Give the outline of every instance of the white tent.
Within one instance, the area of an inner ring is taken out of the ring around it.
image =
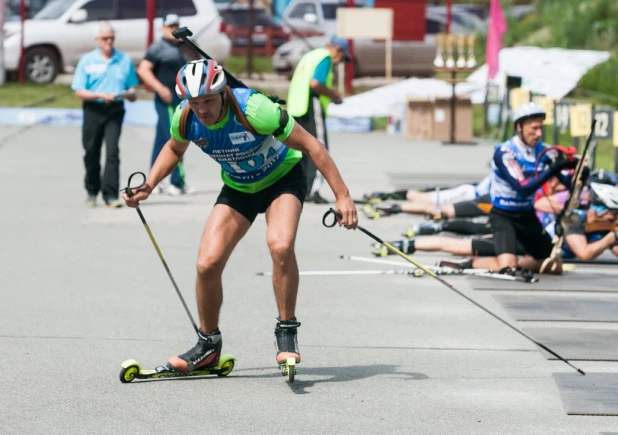
[[[550,98],[558,100],[563,98],[574,89],[583,76],[592,68],[608,60],[610,56],[610,52],[583,50],[571,50],[558,48],[518,47],[501,49],[499,60],[500,70],[492,82],[499,85],[501,97],[505,91],[506,75],[522,77],[522,88],[534,92],[543,94]],[[483,90],[472,93],[472,100],[476,103],[483,103],[487,81],[487,65],[483,65],[468,77],[467,82],[473,84],[475,88]]]
[[[493,82],[500,86],[500,98],[504,93],[506,75],[522,76],[522,88],[542,94],[555,99],[560,99],[567,95],[577,84],[580,79],[593,67],[609,59],[609,52],[560,49],[556,48],[546,49],[534,47],[514,47],[502,49],[500,53],[500,69]],[[374,117],[384,117],[390,115],[390,108],[398,104],[404,104],[408,97],[424,97],[431,98],[451,96],[451,84],[441,80],[412,78],[401,82],[379,88],[347,98],[341,105],[329,104],[328,117],[341,118]],[[470,75],[467,81],[456,86],[456,94],[461,95],[468,95],[474,104],[484,103],[487,83],[487,65],[483,65]]]

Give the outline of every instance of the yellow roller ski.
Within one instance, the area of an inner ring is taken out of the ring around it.
[[[215,367],[204,369],[199,369],[188,372],[181,372],[173,370],[168,366],[159,366],[152,370],[143,370],[140,364],[135,360],[127,360],[122,363],[122,369],[119,378],[122,383],[129,383],[136,379],[149,379],[170,378],[193,377],[212,375],[216,375],[223,378],[231,373],[234,367],[236,358],[229,354],[225,354],[220,357],[219,364]]]

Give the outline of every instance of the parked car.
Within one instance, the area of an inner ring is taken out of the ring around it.
[[[288,7],[284,13],[284,23],[290,23],[291,27],[297,28],[297,20],[306,21],[306,26],[298,26],[305,31],[323,29],[323,35],[306,38],[296,38],[278,48],[272,57],[273,67],[276,73],[290,77],[303,55],[312,49],[324,46],[336,31],[336,8],[345,7],[345,3],[335,0],[295,0]],[[434,75],[434,69],[433,62],[436,56],[437,46],[436,34],[445,32],[446,17],[438,12],[427,9],[426,14],[426,36],[424,41],[392,41],[392,76],[411,77],[430,77]],[[386,50],[384,41],[377,41],[366,39],[355,39],[354,44],[355,57],[354,62],[355,77],[384,76],[386,71],[385,64]],[[473,32],[469,29],[453,22],[450,29],[453,34],[468,34]],[[359,2],[359,6],[363,6],[364,2]],[[324,11],[333,11],[328,14]]]
[[[277,48],[290,39],[290,33],[283,25],[279,23],[262,8],[253,8],[253,23],[254,25],[252,41],[254,47],[266,47],[268,36],[267,31],[272,33],[271,41],[272,47]],[[232,47],[246,47],[248,44],[248,29],[250,9],[244,5],[234,5],[227,8],[218,10],[224,22],[224,28],[226,33],[232,42]]]
[[[470,33],[487,33],[487,21],[482,19],[476,15],[457,5],[452,8],[452,19],[451,23],[458,26],[463,30],[465,30]],[[426,11],[427,15],[431,14],[439,15],[444,18],[444,23],[446,23],[447,8],[444,6],[427,6]]]
[[[286,8],[281,16],[281,20],[285,25],[290,27],[292,31],[296,33],[333,34],[336,32],[336,12],[339,7],[347,7],[347,2],[344,0],[293,0]],[[360,0],[356,0],[355,7],[365,7],[365,2]]]
[[[5,2],[5,21],[17,21],[21,19],[21,0],[1,0]],[[26,19],[31,18],[42,9],[49,0],[25,0],[26,12]]]
[[[436,46],[419,41],[392,41],[392,75],[401,77],[406,76],[429,77],[434,75],[433,62],[436,56]],[[304,54],[314,48],[324,47],[331,38],[330,34],[302,39],[294,39],[278,48],[272,58],[274,71],[279,74],[291,77],[298,63]],[[385,64],[385,41],[376,41],[364,39],[355,39],[354,44],[354,71],[356,77],[371,77],[384,76],[386,71]]]
[[[116,2],[108,0],[53,0],[31,19],[25,21],[26,74],[29,79],[38,83],[51,83],[60,72],[72,72],[83,54],[92,50],[95,46],[94,37],[98,20],[109,20],[116,32],[116,47],[130,55],[136,65],[143,57],[147,47],[147,39],[146,0],[126,0]],[[156,41],[161,35],[162,17],[169,13],[177,13],[181,18],[181,25],[189,27],[194,34],[192,39],[214,58],[223,62],[230,56],[231,42],[223,31],[221,18],[212,0],[176,0],[163,2],[159,0],[154,21],[154,37]],[[8,73],[13,73],[18,70],[20,55],[20,22],[7,22],[4,27],[5,35],[4,47],[5,67]]]

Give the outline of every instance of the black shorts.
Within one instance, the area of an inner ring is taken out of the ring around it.
[[[304,202],[307,191],[306,186],[305,176],[300,163],[297,163],[288,173],[272,185],[256,193],[247,193],[236,190],[224,184],[215,204],[224,204],[228,206],[241,214],[252,223],[258,214],[264,213],[275,199],[284,194],[291,194],[298,198],[302,206]]]
[[[496,255],[495,242],[493,236],[489,237],[474,239],[472,239],[472,255],[482,257],[495,257]],[[516,245],[516,255],[525,255],[526,253],[524,249],[519,242]]]
[[[490,213],[490,220],[493,230],[495,245],[496,255],[507,254],[517,255],[517,243],[519,242],[527,254],[538,260],[548,258],[551,254],[553,246],[552,239],[544,230],[536,215],[535,211],[531,210],[522,212],[511,212],[498,209],[494,206]]]
[[[491,204],[491,201],[489,195],[482,195],[473,200],[457,202],[453,204],[455,217],[460,218],[471,218],[481,216],[486,214],[479,206],[480,203],[487,204]]]

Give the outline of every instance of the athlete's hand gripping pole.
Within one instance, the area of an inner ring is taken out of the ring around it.
[[[414,260],[402,252],[364,228],[360,225],[356,228],[377,242],[387,247],[390,251],[406,260],[432,277],[467,300],[480,308],[501,322],[540,347],[578,371],[580,374],[585,375],[584,371],[574,366],[569,362],[554,352],[544,345],[538,342],[528,335],[489,310],[483,306],[456,289],[450,284],[441,278],[435,273]],[[337,218],[341,218],[340,212],[331,208],[324,214],[322,224],[328,228],[334,227],[337,222]],[[327,218],[331,213],[333,216],[333,221],[330,225],[326,222]]]
[[[213,59],[205,52],[191,40],[188,38],[194,34],[186,27],[180,27],[171,33],[177,39],[182,40],[190,47],[201,55],[206,59]],[[231,74],[224,68],[223,70],[228,84],[231,88],[247,88],[247,86],[240,80],[235,77]]]
[[[174,287],[177,294],[180,299],[196,333],[199,335],[199,330],[183,297],[173,277],[169,268],[157,243],[138,205],[136,208],[138,214],[163,265]],[[132,197],[138,189],[145,185],[146,181],[146,175],[141,172],[132,173],[129,178],[127,187],[122,190],[128,197]],[[141,175],[143,178],[143,182],[135,187],[131,187],[132,178],[137,175]]]

